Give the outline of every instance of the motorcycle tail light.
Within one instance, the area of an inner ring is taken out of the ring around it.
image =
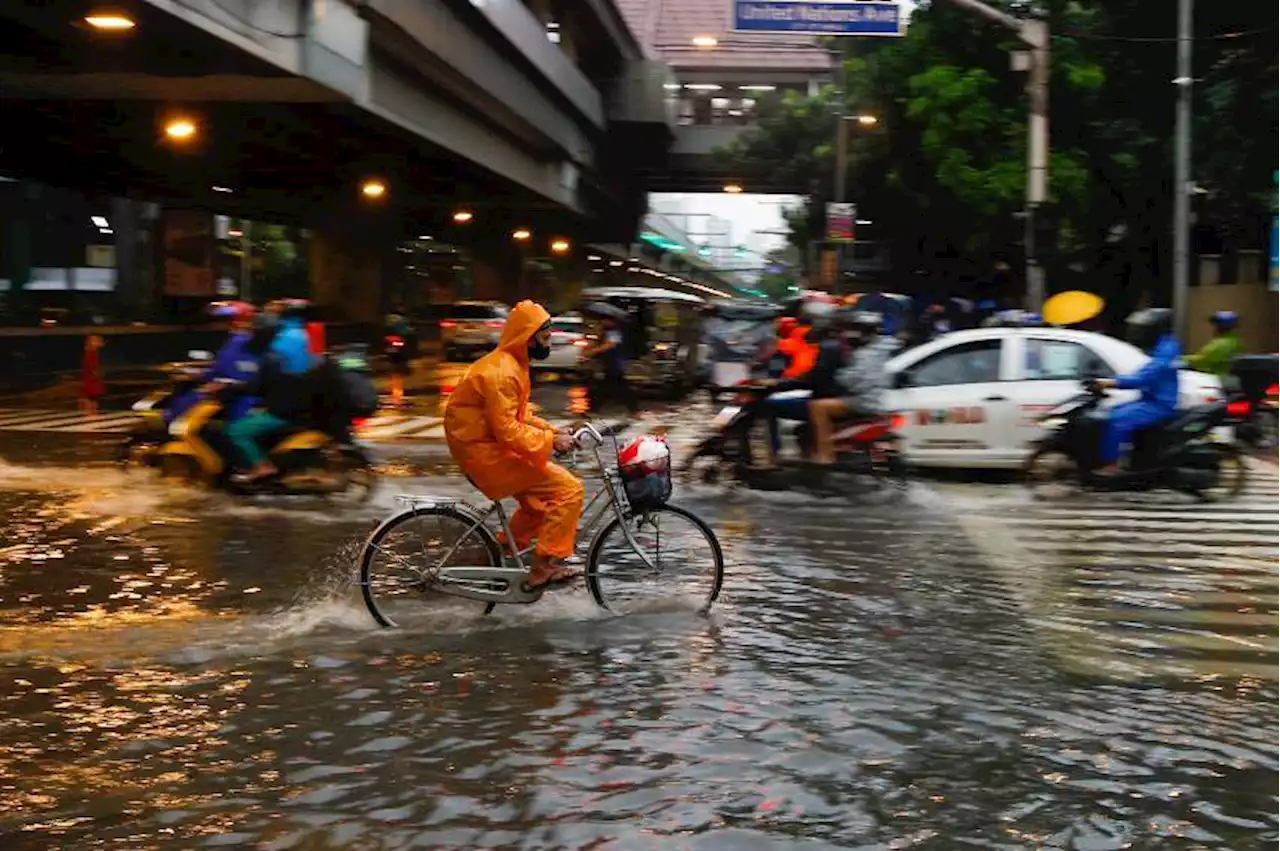
[[[892,430],[897,431],[905,428],[908,423],[908,418],[905,414],[899,413],[895,413],[891,418],[891,426]]]
[[[456,322],[449,320],[442,320],[438,323],[440,328],[452,328],[456,326]]]
[[[1276,396],[1280,391],[1280,384],[1271,384],[1266,390],[1266,396]]]
[[[1243,418],[1248,416],[1251,405],[1247,400],[1238,400],[1227,405],[1226,411],[1228,415],[1232,417]]]
[[[361,429],[368,420],[368,418],[354,418],[351,424],[354,429]]]

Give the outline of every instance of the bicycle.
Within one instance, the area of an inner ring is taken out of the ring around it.
[[[403,495],[396,498],[408,506],[382,522],[367,539],[360,556],[359,581],[365,603],[376,621],[385,628],[398,626],[386,605],[397,596],[415,595],[425,600],[437,595],[481,602],[481,616],[489,614],[497,604],[532,604],[541,598],[544,588],[527,591],[522,587],[532,549],[517,550],[501,500],[490,501],[485,508],[455,497]],[[687,521],[708,546],[710,556],[709,589],[699,597],[698,612],[706,613],[718,597],[723,579],[723,553],[714,531],[693,512],[667,503],[665,497],[656,504],[632,505],[622,470],[607,466],[599,451],[607,436],[612,438],[616,460],[618,428],[606,428],[604,434],[588,423],[573,433],[575,449],[569,467],[576,467],[577,450],[589,445],[604,486],[585,504],[578,530],[575,558],[594,529],[585,556],[585,582],[597,605],[607,610],[622,611],[608,588],[619,574],[602,566],[605,545],[617,529],[633,555],[638,557],[640,578],[669,585],[672,572],[688,559],[647,552],[640,538],[651,530],[656,533],[655,548],[661,550],[663,535],[659,525],[666,520]],[[420,537],[413,555],[389,555],[388,541],[403,528],[426,519],[459,530],[461,534]],[[381,572],[375,568],[380,555],[388,555],[396,566],[407,569],[409,581],[393,585],[386,601],[381,601]],[[488,524],[495,514],[507,545],[505,549]],[[666,460],[666,497],[671,493],[671,459]],[[600,524],[610,512],[613,517]]]

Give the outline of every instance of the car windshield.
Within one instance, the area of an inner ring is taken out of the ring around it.
[[[455,319],[468,320],[480,320],[496,318],[505,318],[507,312],[501,307],[489,305],[481,305],[464,304],[451,306],[451,317]]]

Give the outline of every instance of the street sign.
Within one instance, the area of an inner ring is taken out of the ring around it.
[[[860,36],[902,36],[905,32],[905,21],[900,4],[891,0],[860,0],[853,2],[837,0],[732,0],[732,30],[737,32],[796,33]]]
[[[1273,216],[1273,224],[1271,234],[1269,273],[1269,291],[1274,292],[1280,292],[1280,284],[1278,284],[1278,266],[1280,266],[1280,216]]]
[[[826,206],[826,240],[833,242],[852,242],[854,238],[854,229],[856,218],[856,205],[848,203],[839,203],[829,202]]]

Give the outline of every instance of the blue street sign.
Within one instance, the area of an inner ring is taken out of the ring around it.
[[[858,2],[846,2],[839,0],[733,0],[733,30],[741,32],[805,33],[835,35],[898,36],[903,34],[904,21],[899,3],[882,0],[862,0]]]
[[[1280,216],[1273,216],[1273,224],[1271,234],[1269,282],[1269,290],[1273,292],[1280,292],[1280,282],[1278,282],[1278,273],[1280,273]]]

